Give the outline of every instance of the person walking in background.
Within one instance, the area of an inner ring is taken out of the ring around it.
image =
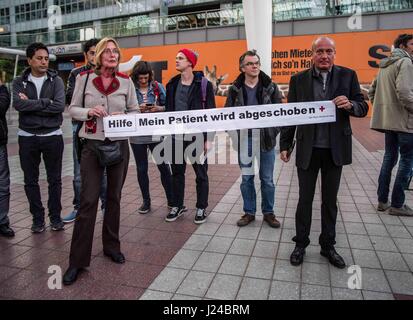
[[[371,120],[371,128],[385,133],[385,151],[378,181],[378,202],[377,211],[384,211],[389,210],[390,215],[413,216],[413,210],[405,202],[405,191],[408,187],[412,172],[413,162],[413,34],[401,34],[394,42],[394,49],[389,57],[382,60],[379,65],[380,70],[369,91],[369,97],[373,104],[373,112]],[[398,161],[399,153],[400,157],[399,165],[394,184],[390,204],[388,203],[389,189],[392,171]]]
[[[63,80],[58,76],[56,71],[49,69],[49,53],[47,47],[41,43],[31,43],[26,50],[26,54],[29,67],[24,70],[22,75],[13,80],[13,106],[19,113],[19,123],[18,138],[20,162],[24,175],[24,189],[30,205],[30,211],[33,217],[33,224],[31,229],[32,233],[42,233],[45,229],[45,210],[42,204],[39,183],[39,166],[43,155],[47,176],[49,197],[48,204],[50,223],[52,231],[60,231],[65,228],[61,218],[61,197],[62,185],[61,180],[62,160],[64,145],[61,127],[63,120],[63,114],[65,106],[65,94]]]
[[[131,77],[135,85],[138,102],[142,113],[162,112],[165,111],[165,104],[166,94],[165,89],[162,84],[153,79],[153,71],[150,64],[145,61],[138,61],[132,70]],[[130,142],[136,163],[138,183],[142,194],[143,202],[137,212],[144,214],[148,213],[151,209],[151,201],[149,188],[148,165],[148,151],[153,152],[154,148],[161,142],[161,137],[146,136],[130,137]],[[161,159],[154,158],[160,173],[162,185],[165,191],[168,207],[171,207],[171,187],[172,189],[170,166]],[[159,155],[163,158],[163,152]]]

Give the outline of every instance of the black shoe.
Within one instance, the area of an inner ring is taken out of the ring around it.
[[[65,273],[63,277],[63,284],[66,285],[70,285],[76,281],[78,275],[82,270],[81,268],[69,267]]]
[[[15,235],[14,231],[8,226],[10,225],[3,224],[5,225],[0,225],[0,235],[9,238],[14,237]]]
[[[165,217],[165,221],[170,222],[177,220],[186,210],[185,206],[181,206],[183,207],[173,207],[170,211],[166,218]]]
[[[110,253],[104,252],[104,255],[110,257],[112,261],[116,263],[121,264],[125,263],[125,257],[121,252],[117,253]]]
[[[195,217],[194,222],[196,224],[201,224],[205,222],[207,217],[206,209],[201,209],[197,208]]]
[[[45,228],[45,224],[44,223],[42,224],[33,224],[31,228],[32,233],[40,233],[44,232]]]
[[[151,211],[151,205],[150,201],[144,201],[143,203],[138,210],[139,213],[141,214],[145,214]]]
[[[296,246],[290,257],[290,261],[292,265],[297,266],[301,265],[303,262],[304,257],[305,253],[305,248],[303,248]]]
[[[54,231],[62,231],[66,228],[64,228],[64,224],[63,221],[61,221],[57,222],[51,223],[51,230]]]
[[[332,249],[321,249],[320,254],[325,257],[328,258],[329,262],[336,267],[341,269],[345,268],[346,265],[343,258],[336,252],[334,248],[330,248]]]

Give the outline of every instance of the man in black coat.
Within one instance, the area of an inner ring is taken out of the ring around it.
[[[336,232],[335,230],[337,214],[337,197],[343,165],[352,164],[352,133],[349,116],[362,117],[367,116],[368,106],[362,95],[356,73],[352,70],[344,67],[334,65],[335,53],[335,42],[327,37],[319,37],[313,43],[312,67],[293,76],[290,81],[288,99],[289,103],[298,102],[332,100],[336,106],[336,121],[332,123],[304,125],[281,128],[280,147],[280,157],[284,162],[288,162],[290,157],[287,151],[292,145],[295,132],[296,134],[297,146],[296,162],[299,184],[299,199],[296,214],[296,235],[293,239],[297,244],[290,258],[291,265],[300,265],[303,261],[305,249],[310,243],[309,236],[311,227],[312,211],[312,205],[318,173],[321,168],[321,182],[322,194],[321,217],[322,230],[319,239],[322,255],[328,258],[330,263],[339,268],[345,268],[345,260],[334,250]]]
[[[6,237],[14,237],[14,231],[10,228],[9,223],[8,215],[9,211],[10,195],[10,174],[8,162],[7,145],[8,131],[7,127],[6,114],[10,104],[10,95],[6,86],[0,82],[0,235]]]

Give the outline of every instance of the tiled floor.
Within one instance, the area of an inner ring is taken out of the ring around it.
[[[187,171],[186,204],[191,210],[173,224],[164,222],[167,208],[157,169],[151,165],[150,170],[153,211],[147,215],[140,215],[136,212],[141,200],[132,157],[123,193],[121,219],[121,243],[127,262],[123,265],[114,264],[102,254],[101,236],[102,216],[99,211],[91,266],[74,285],[58,290],[50,290],[47,285],[51,274],[47,273],[50,265],[58,265],[64,271],[68,264],[72,224],[63,232],[55,233],[49,230],[37,236],[30,233],[31,220],[22,182],[22,173],[13,139],[8,149],[14,148],[9,157],[12,184],[10,218],[17,235],[12,239],[0,238],[0,298],[15,299],[259,299],[407,299],[413,298],[413,219],[389,216],[375,211],[377,178],[382,156],[379,136],[373,132],[375,148],[361,141],[369,141],[368,119],[357,119],[354,124],[353,165],[344,167],[338,202],[339,212],[337,227],[337,249],[349,265],[358,264],[362,271],[362,290],[348,289],[349,272],[332,267],[319,253],[318,236],[320,229],[320,189],[318,184],[314,205],[311,239],[303,265],[297,268],[290,265],[289,256],[294,246],[291,239],[294,234],[294,217],[298,194],[298,185],[295,167],[292,163],[283,164],[277,158],[275,176],[276,186],[276,215],[282,223],[281,229],[273,229],[263,222],[259,212],[256,221],[243,228],[238,228],[235,223],[242,213],[242,202],[239,189],[239,170],[236,164],[210,165],[210,213],[207,223],[197,227],[193,222],[195,199],[194,174],[189,166]],[[65,134],[66,140],[63,170],[63,190],[62,201],[65,214],[72,209],[72,166],[69,122],[65,121]],[[41,180],[43,199],[47,199],[47,186],[43,170]],[[413,192],[407,192],[407,203],[413,203]]]

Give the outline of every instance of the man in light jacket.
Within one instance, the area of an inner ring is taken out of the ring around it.
[[[373,104],[373,114],[371,120],[371,128],[385,133],[385,152],[378,182],[378,211],[385,211],[389,208],[389,213],[393,215],[413,216],[413,210],[405,204],[405,195],[404,190],[407,188],[413,164],[413,34],[401,34],[394,42],[394,49],[390,56],[382,60],[380,64],[380,70],[369,91],[369,97]],[[394,183],[390,205],[388,201],[389,189],[392,171],[398,160],[400,151],[400,158],[398,170]]]

